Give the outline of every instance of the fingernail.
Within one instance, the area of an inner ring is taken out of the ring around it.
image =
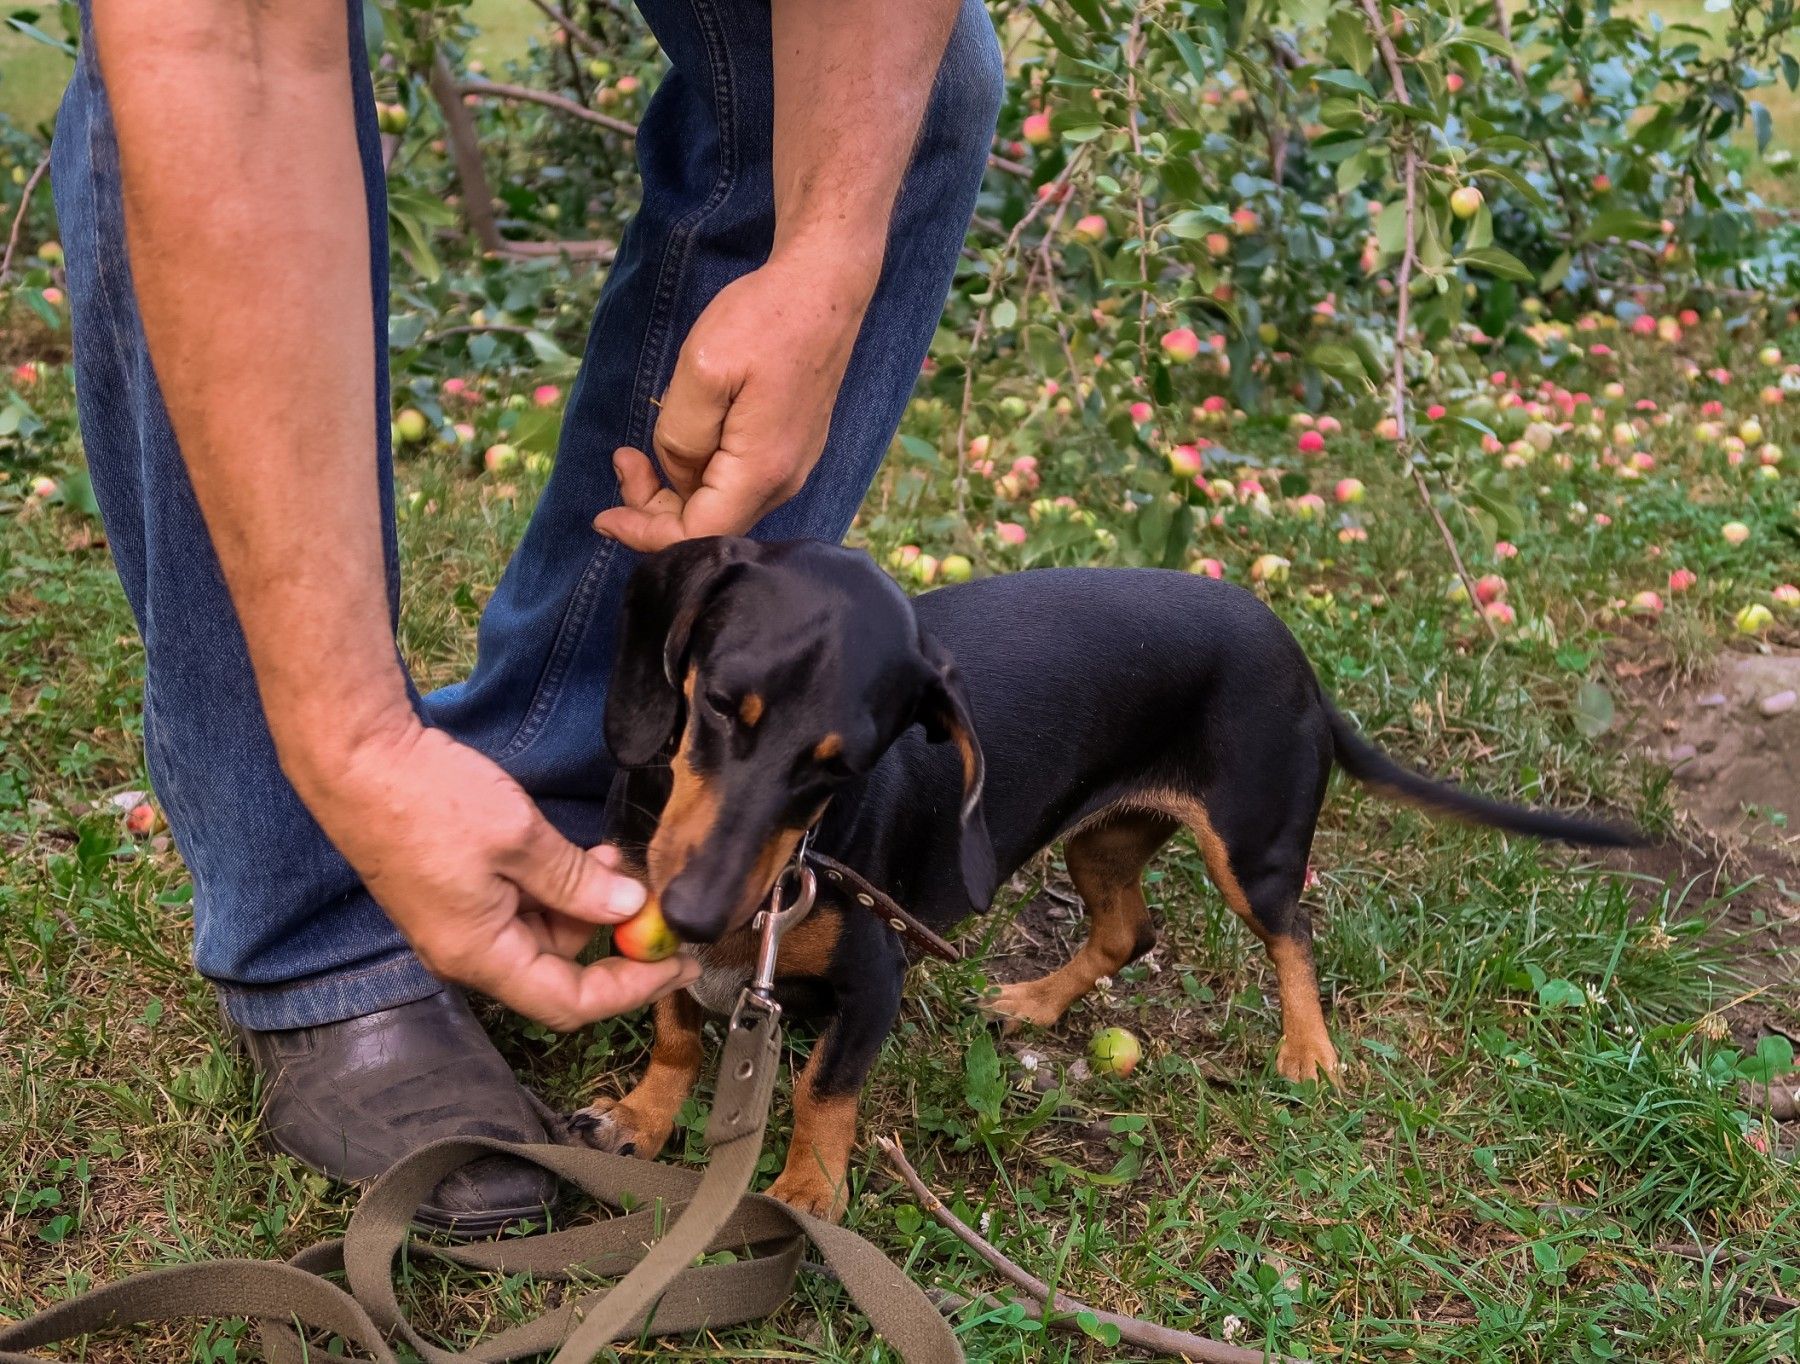
[[[615,880],[609,896],[611,907],[616,910],[624,912],[634,912],[643,907],[646,900],[646,889],[639,883],[623,878]]]

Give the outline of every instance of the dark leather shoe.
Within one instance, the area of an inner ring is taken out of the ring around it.
[[[334,1024],[280,1031],[236,1030],[263,1079],[263,1126],[274,1147],[330,1177],[353,1185],[373,1179],[405,1155],[439,1138],[477,1135],[515,1142],[541,1143],[548,1139],[540,1109],[519,1083],[458,992],[448,989],[426,999]],[[538,1166],[496,1155],[473,1163],[446,1178],[414,1217],[421,1226],[468,1238],[492,1236],[513,1223],[546,1217],[557,1192],[556,1178]]]

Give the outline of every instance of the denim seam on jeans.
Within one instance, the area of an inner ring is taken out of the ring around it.
[[[736,184],[738,169],[730,124],[734,114],[731,63],[710,0],[692,0],[690,6],[705,40],[720,138],[720,169],[712,191],[704,203],[672,227],[659,264],[656,298],[642,343],[626,427],[640,449],[650,450],[653,427],[648,420],[656,377],[666,370],[674,297],[698,228],[728,199]],[[559,624],[552,652],[522,721],[495,756],[501,763],[518,757],[538,739],[555,707],[579,640],[588,628],[603,585],[618,556],[618,542],[597,535],[598,543]]]

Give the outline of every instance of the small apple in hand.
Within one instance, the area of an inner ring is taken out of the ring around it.
[[[674,955],[680,946],[680,941],[664,917],[658,901],[652,896],[634,917],[613,928],[613,946],[619,954],[639,962],[657,962]]]

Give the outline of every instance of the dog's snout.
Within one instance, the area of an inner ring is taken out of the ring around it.
[[[695,878],[677,877],[664,893],[662,904],[664,918],[677,935],[686,943],[715,943],[725,932],[726,916]]]

